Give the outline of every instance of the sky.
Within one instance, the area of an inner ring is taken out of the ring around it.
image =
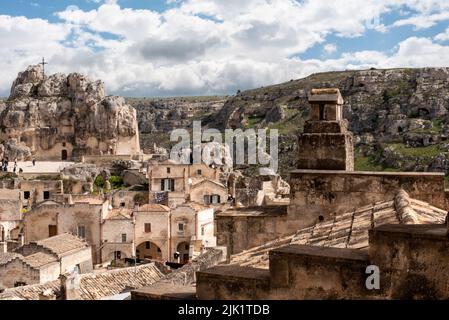
[[[220,95],[233,94],[237,91],[269,85],[304,77],[317,72],[354,69],[412,67],[449,67],[449,1],[431,0],[176,0],[0,0],[0,96],[8,96],[11,84],[19,72],[32,64],[36,64],[44,57],[49,63],[46,67],[47,74],[79,72],[104,81],[108,94],[139,97],[148,96]]]

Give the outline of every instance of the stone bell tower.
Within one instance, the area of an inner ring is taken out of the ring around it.
[[[354,160],[353,137],[352,133],[347,129],[349,123],[342,116],[342,111],[343,99],[338,89],[331,88],[329,89],[312,89],[308,99],[311,107],[310,116],[309,120],[304,124],[304,133],[300,134],[298,144],[298,169],[331,170],[339,170],[354,171]]]

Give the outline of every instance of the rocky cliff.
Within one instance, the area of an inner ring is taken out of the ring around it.
[[[193,120],[200,120],[204,123],[208,123],[211,119],[223,106],[228,97],[215,96],[210,97],[190,97],[168,98],[127,98],[126,101],[137,110],[137,114],[141,140],[141,146],[144,151],[149,153],[155,152],[154,148],[154,144],[165,147],[169,145],[169,133],[174,129],[186,129],[190,128]]]
[[[449,127],[449,68],[420,68],[414,69],[365,70],[319,73],[302,79],[294,80],[284,83],[240,92],[224,101],[218,101],[210,108],[211,101],[196,101],[194,116],[186,116],[191,103],[172,102],[174,99],[154,100],[148,105],[136,104],[140,127],[143,132],[150,133],[142,135],[142,144],[157,142],[164,146],[168,145],[169,133],[172,129],[190,125],[192,119],[203,119],[203,125],[220,129],[229,128],[274,128],[280,131],[280,163],[281,171],[285,177],[291,168],[295,167],[296,153],[296,134],[301,132],[309,111],[307,95],[312,88],[333,87],[339,88],[345,101],[343,116],[349,120],[350,130],[354,133],[356,148],[356,170],[384,170],[449,171],[448,143]]]
[[[339,88],[345,101],[344,108],[344,117],[349,120],[350,129],[354,134],[357,153],[356,158],[356,170],[384,170],[449,171],[448,151],[449,147],[447,140],[449,136],[449,68],[422,68],[420,69],[401,69],[331,72],[315,74],[303,79],[293,80],[282,84],[240,92],[226,101],[223,108],[219,111],[210,125],[220,128],[231,127],[266,127],[278,129],[281,134],[280,153],[281,168],[285,174],[295,165],[296,151],[296,133],[301,132],[309,111],[307,95],[312,88],[334,87]]]
[[[38,159],[51,160],[78,158],[83,155],[116,154],[135,154],[140,152],[139,139],[136,111],[126,103],[123,98],[114,96],[106,96],[103,81],[93,81],[84,75],[76,73],[66,75],[59,73],[45,77],[40,66],[36,65],[28,67],[26,71],[20,72],[17,78],[12,84],[10,97],[0,104],[0,156],[21,159],[28,159],[33,156]]]

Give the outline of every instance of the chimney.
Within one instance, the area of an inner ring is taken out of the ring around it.
[[[61,287],[61,291],[62,299],[65,300],[81,300],[80,295],[80,279],[79,274],[74,271],[71,273],[67,273],[60,276]]]
[[[49,289],[44,291],[39,294],[39,300],[56,300],[56,294],[52,291],[54,290]]]

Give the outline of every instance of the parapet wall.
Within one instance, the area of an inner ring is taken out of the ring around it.
[[[291,201],[289,209],[289,215],[293,215],[303,220],[310,225],[314,224],[320,215],[325,219],[334,213],[344,213],[365,205],[369,205],[375,202],[392,200],[396,192],[402,188],[413,198],[430,203],[435,206],[447,210],[448,204],[444,187],[444,173],[386,172],[356,172],[325,170],[295,170],[290,173]]]
[[[289,300],[316,299],[449,299],[449,258],[447,254],[449,250],[449,241],[446,225],[398,225],[382,225],[370,231],[369,238],[369,251],[354,249],[333,248],[316,246],[291,245],[270,251],[269,270],[231,265],[225,265],[198,272],[197,281],[197,299],[227,299],[231,300],[248,299],[285,299]],[[373,284],[371,276],[378,277],[380,286],[367,287],[367,283]],[[377,266],[377,271],[373,271]]]

